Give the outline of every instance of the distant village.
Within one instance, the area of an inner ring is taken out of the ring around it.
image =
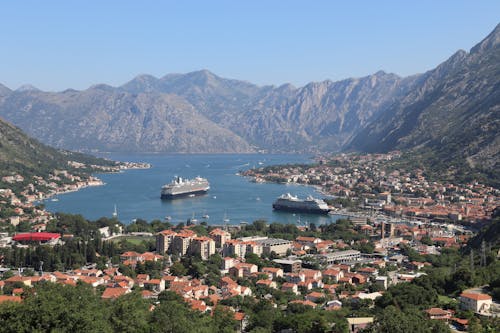
[[[342,154],[331,157],[320,158],[315,166],[288,166],[262,167],[246,171],[241,174],[250,177],[256,182],[267,182],[290,183],[316,186],[324,195],[348,199],[356,203],[356,207],[352,207],[348,211],[362,211],[366,213],[382,213],[388,216],[409,218],[426,222],[479,223],[491,220],[492,211],[500,205],[500,189],[498,189],[475,182],[467,184],[453,184],[427,180],[422,170],[403,171],[399,170],[387,170],[387,162],[400,157],[399,151],[386,154],[376,154],[358,155]],[[341,204],[337,204],[335,208],[342,212],[347,212]]]
[[[67,170],[55,170],[45,179],[40,176],[34,176],[31,180],[26,180],[21,174],[15,174],[1,177],[1,181],[5,188],[0,188],[0,223],[8,224],[15,227],[23,222],[28,223],[30,229],[37,231],[44,231],[44,226],[52,217],[51,213],[46,211],[43,207],[44,200],[59,200],[54,196],[61,194],[77,191],[87,187],[104,185],[102,181],[98,178],[86,173],[73,174]],[[112,166],[94,165],[87,165],[79,162],[68,161],[68,169],[79,171],[77,170],[81,169],[92,170],[96,173],[110,173],[119,172],[130,169],[142,169],[151,167],[148,163],[124,162],[120,162],[116,165]],[[18,191],[12,189],[14,186]]]

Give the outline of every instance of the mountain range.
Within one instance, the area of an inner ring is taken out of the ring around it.
[[[119,87],[100,84],[81,91],[69,89],[61,92],[45,92],[28,85],[14,91],[0,84],[0,115],[37,139],[54,147],[84,151],[129,151],[162,152],[244,152],[265,151],[280,152],[355,151],[382,152],[397,149],[430,148],[440,156],[457,156],[466,160],[469,165],[479,165],[490,168],[498,167],[500,140],[499,136],[500,88],[500,55],[499,51],[500,29],[500,24],[487,37],[468,52],[459,51],[437,67],[425,73],[403,78],[383,71],[368,76],[337,81],[312,82],[302,87],[295,87],[289,84],[278,86],[259,86],[243,81],[222,78],[206,70],[183,74],[169,74],[160,78],[149,75],[141,75]]]

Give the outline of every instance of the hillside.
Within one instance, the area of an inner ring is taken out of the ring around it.
[[[110,165],[115,163],[113,162],[81,154],[64,151],[60,151],[42,144],[36,140],[28,137],[18,128],[0,119],[0,176],[15,174],[20,174],[25,177],[34,175],[45,176],[55,169],[68,169],[68,161],[74,161],[104,165]]]
[[[416,149],[417,154],[423,152],[434,162],[458,164],[465,164],[472,168],[480,168],[492,170],[499,170],[500,144],[500,24],[492,33],[468,52],[459,51],[435,69],[420,76],[411,91],[402,99],[396,102],[357,135],[351,142],[348,147],[355,150],[373,152],[387,151],[397,149]]]

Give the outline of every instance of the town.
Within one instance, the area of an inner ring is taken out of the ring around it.
[[[99,184],[99,179],[75,176],[66,171],[54,171],[48,180],[36,178],[18,195],[10,189],[2,189],[4,230],[0,240],[1,267],[0,302],[22,302],[31,289],[49,282],[68,286],[89,285],[104,300],[114,300],[128,294],[137,294],[151,304],[151,311],[161,303],[167,293],[175,294],[195,313],[213,315],[221,307],[229,312],[234,330],[243,332],[267,325],[277,325],[275,321],[260,323],[255,305],[265,301],[276,316],[283,312],[292,317],[296,312],[310,311],[324,320],[329,330],[357,332],[380,324],[375,315],[389,305],[395,303],[404,308],[408,302],[416,307],[418,315],[461,332],[478,325],[498,325],[500,288],[498,240],[471,228],[498,222],[498,190],[478,184],[458,185],[427,181],[421,173],[384,172],[378,163],[394,158],[393,154],[350,157],[343,154],[312,166],[282,166],[249,170],[243,174],[257,181],[293,182],[321,187],[323,193],[337,196],[328,202],[347,218],[323,225],[301,225],[270,223],[260,220],[250,224],[217,226],[189,221],[175,225],[157,220],[149,223],[140,219],[124,226],[115,218],[92,222],[76,216],[50,213],[34,203],[36,199],[56,193]],[[3,179],[4,183],[22,182],[19,175]],[[41,194],[37,190],[39,185],[49,190]],[[300,330],[288,322],[284,327]],[[422,299],[407,301],[418,294]],[[251,306],[245,303],[249,299],[254,300]]]
[[[315,186],[325,195],[340,199],[331,201],[340,212],[363,211],[367,213],[380,213],[390,216],[428,222],[432,221],[445,223],[474,224],[490,221],[494,209],[500,205],[500,190],[474,181],[464,185],[427,179],[422,169],[395,169],[390,163],[400,158],[400,151],[384,154],[343,154],[318,158],[316,165],[291,165],[264,167],[247,170],[241,174],[250,177],[256,182],[294,183]]]

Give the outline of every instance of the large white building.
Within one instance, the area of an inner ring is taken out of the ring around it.
[[[492,297],[486,294],[476,293],[462,293],[460,296],[460,305],[462,309],[474,311],[476,313],[488,313],[492,304]]]

